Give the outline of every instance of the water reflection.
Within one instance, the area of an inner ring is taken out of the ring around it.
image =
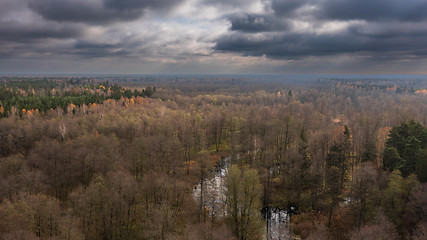
[[[232,158],[228,157],[221,160],[217,165],[214,171],[214,177],[205,180],[204,184],[199,183],[194,189],[193,193],[193,197],[196,202],[200,204],[201,200],[201,188],[203,185],[203,207],[208,209],[209,215],[214,218],[217,217],[222,217],[226,216],[226,194],[225,179],[227,175],[231,160]],[[265,232],[266,232],[266,240],[283,240],[290,239],[290,235],[289,231],[290,227],[290,215],[287,211],[276,208],[264,207],[261,212],[266,222]]]

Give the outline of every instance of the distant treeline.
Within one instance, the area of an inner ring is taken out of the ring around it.
[[[404,93],[415,94],[417,91],[424,90],[427,86],[424,80],[405,79],[396,80],[388,79],[376,79],[374,78],[370,79],[360,78],[352,79],[330,78],[323,78],[318,80],[319,83],[323,83],[327,84],[334,83],[336,88],[352,88],[364,90],[383,90],[394,91],[397,93]]]
[[[60,108],[66,111],[68,105],[73,104],[78,106],[96,103],[99,104],[106,100],[111,99],[118,100],[122,98],[143,97],[149,97],[156,91],[156,87],[147,87],[141,90],[135,89],[134,90],[126,89],[116,84],[110,84],[108,81],[99,83],[94,83],[90,80],[74,79],[66,80],[62,79],[57,81],[48,79],[41,79],[39,80],[19,80],[3,81],[0,87],[0,117],[5,117],[10,114],[13,106],[17,111],[26,110],[37,110],[40,112],[45,112],[50,109]]]

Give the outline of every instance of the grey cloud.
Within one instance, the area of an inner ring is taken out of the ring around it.
[[[173,53],[166,50],[168,42],[160,44],[157,36],[145,38],[136,35],[121,39],[119,38],[114,41],[108,42],[102,42],[102,40],[79,40],[74,43],[73,46],[68,49],[66,54],[86,58],[101,58],[124,57],[129,58],[154,57],[160,55],[163,51],[167,51],[165,56],[171,59]],[[119,33],[114,31],[106,35],[116,35]]]
[[[102,4],[95,1],[75,0],[76,1],[66,0],[36,0],[29,3],[29,7],[34,11],[41,15],[44,19],[61,22],[78,22],[99,24],[103,24],[115,21],[127,21],[136,19],[143,14],[143,9],[133,9],[122,11],[115,9],[106,9]]]
[[[290,24],[286,20],[278,18],[274,16],[269,15],[253,14],[235,14],[227,17],[231,24],[230,31],[254,32],[261,32],[278,31],[282,31],[288,29]]]
[[[352,25],[347,29],[350,33],[356,36],[362,36],[375,39],[383,39],[383,40],[395,38],[410,38],[414,41],[419,38],[427,37],[427,26],[422,26],[426,24],[413,25],[409,26],[405,24],[393,23],[379,24],[371,23],[369,24],[356,24]]]
[[[46,19],[49,20],[61,22],[79,22],[93,24],[106,24],[118,21],[130,21],[135,20],[141,17],[147,9],[168,9],[183,1],[184,0],[100,0],[34,0],[29,3],[29,7]]]
[[[123,10],[142,9],[148,8],[155,9],[161,9],[170,8],[178,4],[184,0],[104,0],[104,6],[107,8]]]
[[[368,58],[401,58],[417,56],[427,58],[425,54],[425,44],[427,37],[427,1],[413,0],[328,0],[271,0],[269,5],[272,11],[261,15],[253,14],[241,14],[227,19],[231,22],[230,32],[218,38],[214,50],[218,51],[239,53],[244,56],[263,56],[280,59],[296,59],[311,56],[332,56],[342,54],[362,54]],[[287,25],[279,25],[291,19],[302,20],[313,28],[315,32],[295,32]],[[348,28],[337,31],[329,32],[316,31],[321,26],[331,21],[340,21],[349,23]],[[350,24],[349,20],[363,20]],[[302,14],[310,14],[310,16],[302,16]],[[310,8],[303,8],[310,5]]]
[[[85,58],[95,58],[118,57],[124,57],[124,56],[128,58],[133,56],[138,50],[136,49],[130,50],[132,49],[128,46],[132,44],[132,42],[105,43],[92,41],[87,41],[79,40],[65,53],[69,55],[74,55]]]
[[[317,55],[321,54],[326,55],[333,54],[343,50],[344,46],[349,47],[348,42],[342,41],[342,37],[325,36],[317,37],[311,34],[284,34],[269,36],[271,37],[265,36],[262,38],[256,38],[243,34],[234,34],[230,35],[226,35],[219,39],[215,47],[215,50],[233,52],[238,52],[245,56],[261,56],[265,55],[266,57],[273,58],[294,59],[302,56]],[[338,47],[336,44],[337,42],[341,43]]]
[[[226,7],[224,8],[231,7],[243,7],[251,4],[258,0],[202,0],[201,4],[212,5],[219,7]]]
[[[309,3],[311,1],[309,0],[272,0],[271,3],[271,7],[277,15],[288,17],[292,15],[294,11]]]
[[[313,56],[331,56],[339,54],[362,54],[374,57],[378,55],[385,55],[392,56],[394,52],[400,52],[399,57],[403,58],[425,48],[424,44],[427,40],[427,36],[416,40],[410,37],[382,39],[358,35],[351,31],[346,31],[338,34],[323,34],[301,33],[296,33],[273,35],[270,36],[266,35],[262,38],[256,38],[243,34],[228,34],[218,39],[215,49],[216,51],[237,52],[244,56],[265,56],[270,58],[283,59],[298,59],[302,57]]]
[[[350,0],[329,0],[327,1],[317,1],[320,10],[319,12],[320,16],[330,19],[351,20],[356,19],[372,21],[387,20],[412,21],[419,21],[427,18],[427,2],[422,0],[356,0],[358,1]]]
[[[5,0],[0,2],[0,58],[7,58],[20,57],[29,58],[35,56],[49,55],[51,46],[61,46],[66,45],[66,42],[74,38],[78,38],[83,36],[85,32],[85,28],[82,24],[66,23],[59,23],[44,20],[34,16],[27,7],[28,0]]]
[[[148,11],[166,11],[186,0],[0,0],[0,58],[29,58],[40,59],[42,63],[47,58],[80,60],[91,63],[93,58],[100,58],[107,61],[112,59],[123,64],[132,64],[134,59],[160,59],[170,61],[185,62],[200,56],[216,58],[210,49],[213,40],[215,45],[212,49],[218,52],[227,52],[244,56],[264,56],[275,59],[307,59],[312,56],[316,56],[320,59],[335,59],[335,55],[355,56],[374,61],[385,62],[391,59],[427,59],[426,43],[427,39],[427,0],[202,0],[196,1],[194,8],[213,6],[214,22],[210,16],[205,19],[201,16],[168,15],[167,19],[157,18],[153,20],[147,18],[140,22],[128,24],[124,27],[110,23],[135,20],[141,18]],[[264,11],[258,8],[257,13],[250,12],[244,13],[245,9],[254,9],[247,6],[259,1],[265,3]],[[230,23],[229,31],[217,38],[225,26],[212,26],[216,23],[224,25],[224,19]],[[191,25],[200,20],[209,21],[207,29],[200,30],[201,26]],[[102,25],[92,29],[87,25]],[[228,14],[238,11],[241,13],[233,15]],[[182,27],[187,28],[183,32],[178,30]]]
[[[3,0],[1,1],[0,2],[0,16],[4,17],[6,15],[12,12],[22,10],[20,9],[25,8],[26,4],[27,3],[21,0]]]
[[[77,40],[74,44],[72,40],[67,43],[56,43],[52,42],[51,44],[41,41],[35,42],[34,41],[30,44],[23,42],[19,43],[3,42],[0,41],[0,58],[44,58],[44,56],[50,56],[70,58],[85,59],[101,58],[106,59],[120,57],[133,58],[139,50],[132,49],[125,43],[102,43],[94,41],[89,41]]]
[[[109,57],[107,58],[116,57],[122,57],[131,58],[132,56],[132,52],[125,50],[119,49],[121,50],[114,50],[106,51],[106,49],[89,49],[91,50],[81,51],[70,52],[66,54],[76,55],[80,58],[104,58]]]
[[[79,40],[74,44],[74,48],[77,49],[111,49],[119,47],[117,44],[98,43],[94,42],[84,41]]]
[[[23,42],[29,42],[47,39],[51,38],[60,39],[76,37],[81,36],[83,29],[77,26],[73,25],[62,25],[51,23],[20,23],[12,21],[2,21],[0,24],[0,40],[6,41]]]
[[[312,13],[315,18],[335,20],[356,20],[379,21],[391,20],[408,21],[419,21],[427,18],[427,2],[423,0],[339,0],[271,0],[271,9],[278,15],[284,17],[290,17],[295,16],[297,10],[304,6],[314,6]]]

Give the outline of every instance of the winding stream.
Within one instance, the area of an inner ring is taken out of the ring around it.
[[[203,203],[204,207],[209,209],[209,214],[214,217],[223,217],[227,214],[225,205],[226,199],[226,192],[225,181],[230,163],[231,158],[228,157],[221,160],[217,165],[213,177],[209,179],[206,179],[203,185],[204,189]],[[261,211],[265,221],[265,239],[270,240],[285,240],[290,239],[289,228],[290,220],[287,211],[274,208],[265,207]],[[200,203],[202,183],[200,183],[194,188],[193,197],[196,202]]]

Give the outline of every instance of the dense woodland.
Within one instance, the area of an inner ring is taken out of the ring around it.
[[[265,239],[265,225],[261,211],[265,206],[292,211],[290,233],[294,239],[347,239],[351,240],[390,239],[427,240],[427,80],[362,78],[358,79],[325,78],[291,79],[277,77],[201,76],[2,76],[0,83],[0,239],[89,239],[240,239]],[[222,204],[227,213],[226,217],[216,216],[205,204],[214,197],[203,188],[203,183],[212,176],[215,166],[226,157],[232,158],[225,183],[227,200]],[[200,202],[195,200],[192,193],[195,186],[202,183]]]

